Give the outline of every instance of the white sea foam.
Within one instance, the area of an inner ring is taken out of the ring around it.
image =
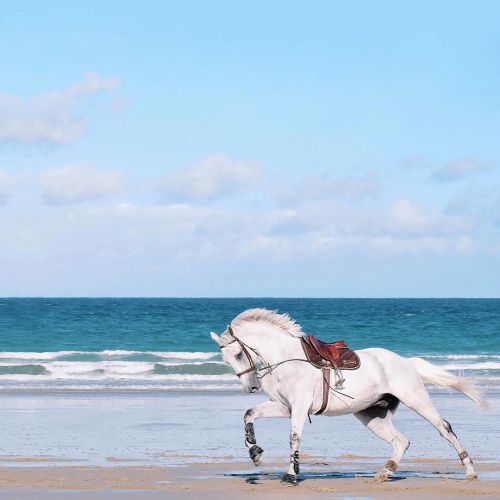
[[[155,356],[159,358],[174,359],[202,359],[207,360],[218,356],[219,352],[188,352],[182,351],[178,352],[174,351],[138,351],[116,350],[104,350],[104,351],[89,353],[82,353],[85,354],[93,354],[110,357],[121,356],[126,357],[136,355],[146,355]]]
[[[145,374],[151,371],[155,367],[153,363],[136,362],[132,361],[128,362],[112,361],[88,362],[59,362],[54,362],[40,365],[50,372],[53,377],[60,378],[65,378],[74,375],[99,374],[103,376],[110,377],[122,375],[132,375]]]
[[[127,355],[136,354],[140,351],[117,350],[103,350],[105,351],[96,352],[96,354],[100,354],[106,356],[114,356]]]
[[[35,388],[40,387],[58,389],[68,389],[68,384],[75,388],[87,389],[91,387],[106,388],[118,387],[124,391],[136,386],[144,390],[150,388],[169,390],[182,387],[200,390],[222,385],[239,388],[239,382],[222,360],[219,352],[138,351],[130,350],[74,351],[67,350],[52,352],[0,352],[0,390],[31,387]],[[461,372],[466,371],[470,375],[482,371],[480,380],[484,383],[500,383],[500,354],[449,354],[422,356],[433,363],[446,369]]]
[[[236,382],[235,376],[231,374],[208,375],[204,374],[171,374],[165,375],[133,374],[132,378],[129,373],[116,373],[110,374],[92,373],[88,372],[84,374],[80,373],[65,373],[64,377],[60,377],[56,374],[51,374],[43,376],[43,382],[62,380],[75,381],[116,381],[159,382],[168,382],[172,381],[189,382],[222,382],[220,381]],[[21,382],[35,381],[39,382],[42,377],[23,374],[14,374],[10,375],[2,375],[0,381]]]
[[[218,361],[188,359],[183,362],[175,361],[136,361],[118,360],[76,361],[40,360],[15,360],[18,362],[6,361],[5,357],[0,363],[0,383],[8,381],[45,380],[43,381],[88,380],[139,380],[143,381],[182,380],[190,380],[190,377],[195,377],[191,380],[224,380],[228,377],[233,379],[235,375],[220,373],[221,368],[225,363]],[[158,373],[158,367],[165,370],[174,370],[174,373]],[[194,373],[175,373],[175,369],[183,372],[187,370]]]
[[[64,351],[42,352],[0,352],[0,360],[8,359],[13,361],[18,360],[56,360],[60,358],[79,356],[94,356],[104,360],[108,358],[118,359],[142,355],[165,359],[186,360],[208,360],[220,358],[220,353],[216,352],[154,351],[119,350],[87,351],[65,350]],[[454,354],[428,355],[422,354],[420,357],[431,359],[453,360],[500,359],[500,354]]]
[[[448,355],[420,355],[424,358],[435,359],[442,359],[457,360],[466,359],[470,360],[479,359],[500,359],[500,354],[450,354]]]
[[[462,363],[448,364],[440,365],[444,368],[448,370],[500,370],[500,362],[480,362],[476,363]]]
[[[143,355],[166,359],[195,360],[208,360],[213,358],[220,357],[220,353],[216,352],[186,352],[164,351],[139,351],[117,350],[105,350],[103,351],[65,351],[43,352],[0,352],[0,359],[37,361],[38,360],[54,360],[70,356],[95,356],[103,359],[110,358],[124,358],[132,356],[139,356]]]
[[[147,354],[154,355],[165,358],[180,359],[201,359],[208,360],[220,356],[220,353],[216,352],[164,352],[148,351]]]
[[[93,383],[89,383],[56,385],[25,383],[19,382],[14,386],[0,385],[0,392],[4,391],[21,390],[36,390],[37,392],[41,390],[52,391],[128,391],[174,391],[190,390],[203,391],[219,391],[224,390],[229,391],[241,391],[241,385],[236,382],[216,383],[200,383],[174,382],[167,384],[149,384],[125,383],[115,384],[109,383],[105,384]]]
[[[56,351],[54,352],[0,352],[0,359],[9,359],[32,360],[47,360],[54,359],[58,357],[76,354],[91,354],[87,352],[77,351]]]

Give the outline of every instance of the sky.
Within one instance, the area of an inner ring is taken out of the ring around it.
[[[236,2],[22,1],[3,1],[0,19],[0,296],[120,296],[443,297],[500,297],[500,5],[493,1],[392,2],[388,1]]]

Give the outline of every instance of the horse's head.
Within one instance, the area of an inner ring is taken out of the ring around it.
[[[257,392],[261,387],[256,371],[256,356],[252,349],[245,345],[241,340],[234,336],[231,326],[228,326],[227,330],[220,336],[213,332],[210,335],[220,348],[224,361],[231,366],[242,383],[244,391],[251,393]]]

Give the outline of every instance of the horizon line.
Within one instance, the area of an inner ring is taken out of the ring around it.
[[[243,299],[276,299],[280,300],[285,299],[316,300],[354,300],[358,299],[367,300],[405,300],[409,299],[422,300],[447,299],[464,300],[484,299],[493,300],[499,300],[500,296],[400,296],[242,296],[179,296],[157,295],[144,296],[140,295],[80,295],[29,295],[23,296],[19,295],[0,296],[0,300],[11,299],[167,299],[190,300],[195,299],[212,300]]]

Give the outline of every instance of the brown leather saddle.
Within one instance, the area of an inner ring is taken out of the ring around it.
[[[354,370],[360,367],[360,360],[357,354],[349,348],[343,340],[330,343],[323,342],[311,335],[307,337],[301,337],[301,341],[307,360],[312,364],[322,370],[323,388],[323,395],[321,407],[313,414],[321,414],[328,408],[330,390],[336,390],[332,388],[332,383],[337,387],[344,382],[343,377],[339,374],[338,370]],[[335,376],[339,375],[336,382],[332,382],[331,378],[331,370],[334,370]]]
[[[343,340],[338,341],[331,343],[327,343],[315,338],[312,334],[307,337],[302,337],[301,341],[306,357],[310,363],[319,368],[330,367],[339,370],[354,370],[359,368],[360,364],[360,360],[357,354],[349,348]]]

